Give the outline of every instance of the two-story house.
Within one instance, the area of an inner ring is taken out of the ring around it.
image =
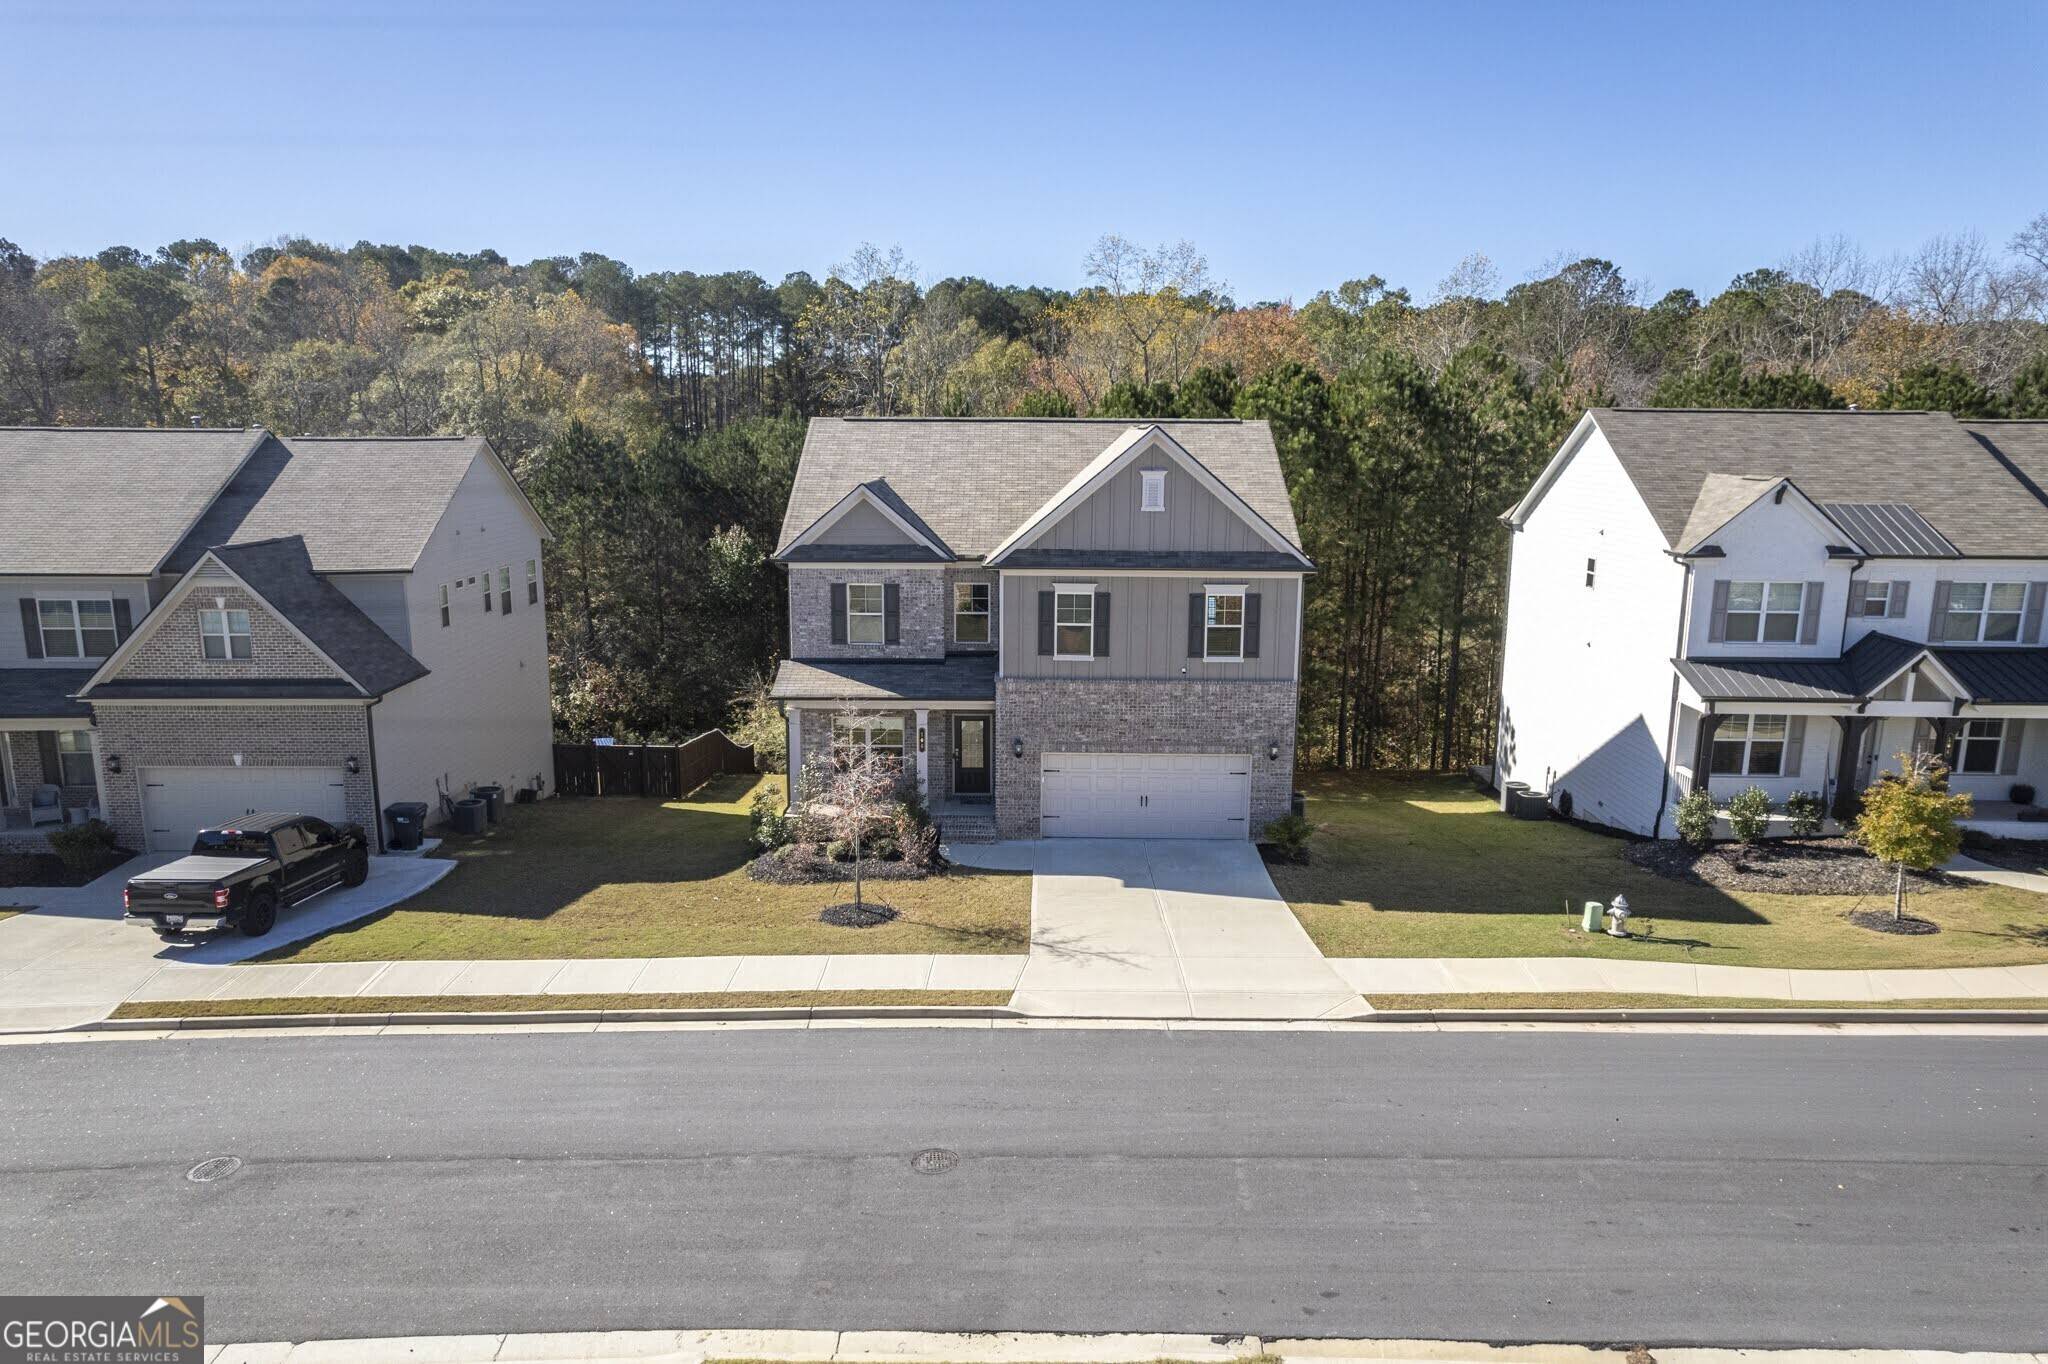
[[[789,575],[790,647],[773,687],[786,712],[793,766],[858,750],[901,755],[951,836],[1249,838],[1289,809],[1293,780],[1303,576],[1313,568],[1303,553],[1271,434],[1265,422],[830,418],[811,422],[775,555]]]
[[[3,428],[0,439],[0,846],[37,849],[50,824],[98,812],[124,845],[139,850],[188,849],[196,828],[260,809],[286,809],[359,823],[381,840],[381,808],[396,801],[424,801],[436,820],[441,791],[459,795],[474,783],[534,788],[551,769],[551,724],[541,559],[547,529],[489,446],[479,438],[283,438],[260,429]]]
[[[1976,827],[2021,837],[2047,826],[2014,821],[2011,788],[2027,784],[2048,793],[2048,652],[2042,634],[2048,575],[2048,422],[1960,422],[1941,412],[1590,410],[1519,504],[1503,517],[1513,534],[1496,774],[1546,792],[1575,817],[1638,833],[1672,837],[1677,800],[1702,788],[1720,801],[1753,784],[1779,802],[1797,791],[1818,794],[1838,821],[1853,816],[1860,793],[1903,752],[1936,753],[1953,768],[1952,787],[1977,798]]]

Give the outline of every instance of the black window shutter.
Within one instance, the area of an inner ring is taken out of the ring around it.
[[[33,597],[23,597],[19,603],[27,658],[39,659],[44,657],[37,603]]]
[[[1243,638],[1242,655],[1246,658],[1256,658],[1260,656],[1261,610],[1261,595],[1252,592],[1245,597],[1243,615]]]
[[[884,610],[885,644],[896,644],[900,642],[900,585],[891,583],[884,586]]]
[[[1110,653],[1111,594],[1107,592],[1097,592],[1094,596],[1094,643],[1093,652],[1095,657],[1108,657]]]
[[[56,734],[51,731],[41,731],[37,734],[40,760],[43,770],[43,784],[63,785],[63,781]]]
[[[1047,656],[1054,654],[1054,592],[1041,590],[1038,594],[1038,655]]]
[[[831,631],[831,643],[844,645],[847,641],[847,584],[834,582],[829,588]]]
[[[1187,651],[1187,656],[1191,658],[1201,658],[1205,656],[1204,636],[1205,616],[1205,597],[1203,593],[1191,593],[1189,597]]]
[[[130,600],[116,596],[112,604],[118,644],[125,641],[132,634],[132,610]]]

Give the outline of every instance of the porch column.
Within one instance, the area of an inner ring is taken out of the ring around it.
[[[927,732],[929,710],[920,708],[915,710],[915,747],[917,784],[921,798],[929,799],[929,766]]]
[[[89,736],[89,748],[93,766],[96,800],[102,820],[109,820],[111,813],[106,791],[104,779],[105,775],[97,728],[93,727],[87,731]]]
[[[1863,739],[1873,720],[1866,716],[1838,715],[1836,719],[1841,731],[1841,750],[1837,761],[1836,784],[1831,814],[1837,821],[1845,824],[1853,818],[1860,793],[1856,786],[1857,762]]]
[[[785,796],[785,809],[795,803],[796,783],[802,767],[801,708],[792,703],[785,706],[787,733],[787,746]]]
[[[1690,790],[1695,793],[1707,790],[1710,770],[1713,740],[1723,718],[1720,714],[1708,711],[1701,714],[1697,733]]]

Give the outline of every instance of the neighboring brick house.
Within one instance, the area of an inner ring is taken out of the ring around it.
[[[547,530],[488,445],[478,438],[284,438],[260,430],[0,428],[0,580],[0,848],[40,846],[48,823],[32,820],[32,806],[54,785],[62,812],[100,812],[128,848],[158,850],[188,848],[195,828],[259,809],[288,809],[359,823],[381,842],[384,805],[421,800],[438,819],[440,792],[459,794],[475,783],[537,788],[550,768],[551,721],[540,560]]]
[[[868,748],[900,755],[952,836],[1248,838],[1288,810],[1293,783],[1303,577],[1314,569],[1302,550],[1270,431],[1265,422],[833,418],[811,422],[775,557],[789,573],[790,643],[773,691],[786,710],[794,765]]]

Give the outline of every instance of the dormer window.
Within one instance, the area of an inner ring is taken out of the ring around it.
[[[249,612],[242,610],[208,609],[199,612],[203,658],[212,661],[246,661],[252,658],[252,641]]]
[[[1164,512],[1166,471],[1162,469],[1141,470],[1141,510],[1145,512]]]

